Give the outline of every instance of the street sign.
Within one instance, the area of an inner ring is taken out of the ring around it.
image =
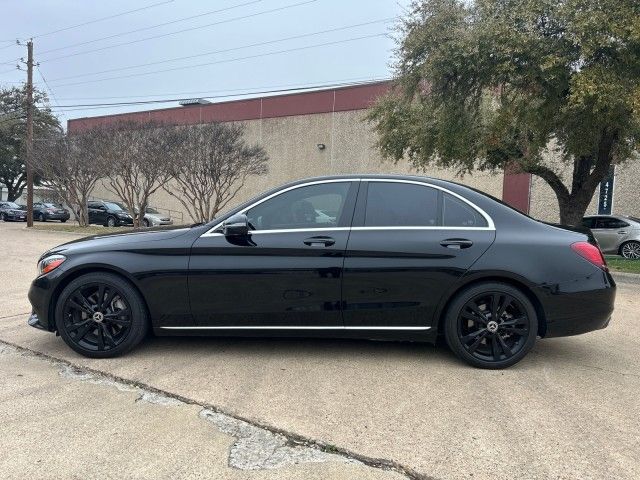
[[[615,174],[615,166],[612,164],[606,177],[601,181],[599,190],[598,213],[600,215],[610,215],[612,212],[614,190]]]

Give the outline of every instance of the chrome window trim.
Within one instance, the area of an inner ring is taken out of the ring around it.
[[[426,331],[432,328],[429,326],[409,326],[401,327],[379,326],[162,326],[161,329],[170,330],[388,330],[411,331]]]
[[[348,230],[360,231],[377,230],[452,230],[479,231],[495,231],[495,225],[491,217],[481,208],[462,196],[443,187],[423,181],[387,178],[345,178],[341,179],[332,179],[312,181],[292,186],[274,193],[253,203],[237,213],[245,214],[250,209],[274,197],[292,190],[307,186],[328,183],[363,182],[377,182],[413,184],[436,189],[451,195],[467,204],[482,216],[487,221],[487,226],[481,227],[439,226],[380,226],[338,227],[327,227],[292,229],[283,229],[261,230],[251,231],[252,235],[259,234],[305,232],[341,231]],[[224,221],[222,221],[200,236],[202,237],[219,236],[223,236],[222,232],[215,232],[223,225]]]

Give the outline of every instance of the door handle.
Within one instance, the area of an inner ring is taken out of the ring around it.
[[[629,232],[625,231],[621,231],[617,232],[619,235],[625,235]]]
[[[439,243],[444,247],[454,249],[463,249],[471,247],[473,244],[472,240],[456,238],[452,238],[450,239],[445,239]]]
[[[333,238],[325,236],[317,236],[315,237],[311,237],[304,240],[304,244],[311,246],[323,246],[327,247],[335,244],[335,240]]]

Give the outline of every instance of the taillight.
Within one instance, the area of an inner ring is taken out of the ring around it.
[[[608,269],[607,265],[602,253],[598,247],[590,243],[586,242],[578,242],[571,244],[571,248],[578,254],[582,257],[587,260],[591,263],[604,270]]]

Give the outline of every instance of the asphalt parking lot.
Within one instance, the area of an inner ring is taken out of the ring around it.
[[[0,441],[0,470],[13,476],[56,477],[55,472],[86,472],[93,467],[92,475],[168,478],[402,478],[403,472],[413,478],[640,479],[640,368],[640,285],[620,284],[614,317],[608,329],[576,337],[541,340],[525,360],[506,371],[481,371],[462,364],[445,348],[419,344],[352,341],[152,338],[123,358],[93,361],[79,356],[65,346],[59,337],[26,326],[29,307],[26,294],[39,253],[52,246],[78,237],[71,234],[26,231],[23,224],[0,224],[0,240],[6,253],[0,266],[2,308],[0,318],[0,416],[3,432]],[[94,465],[73,471],[74,461],[96,457]],[[139,462],[131,461],[131,448],[144,453]],[[107,452],[113,451],[116,468],[110,472]],[[52,450],[44,449],[43,442],[58,445]],[[63,457],[67,449],[74,452],[71,459]],[[95,429],[96,422],[105,425],[103,432]],[[50,401],[53,408],[41,411]]]

